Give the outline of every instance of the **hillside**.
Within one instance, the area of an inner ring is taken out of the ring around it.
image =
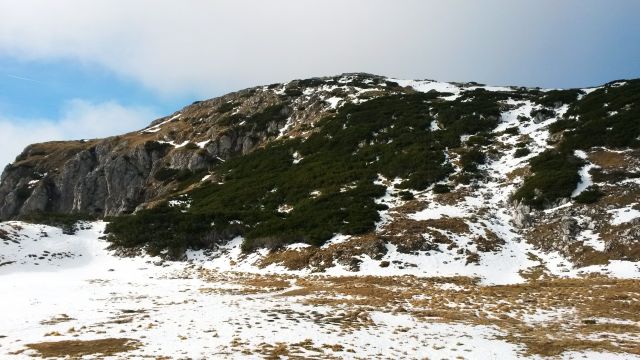
[[[57,358],[123,359],[142,358],[184,359],[188,358],[271,359],[302,358],[325,359],[422,359],[427,354],[430,358],[505,359],[640,359],[638,332],[640,281],[594,276],[573,279],[553,278],[508,285],[483,285],[475,277],[364,276],[299,276],[279,273],[261,274],[234,271],[243,267],[223,268],[224,262],[193,254],[190,262],[168,262],[146,256],[123,258],[105,250],[106,242],[100,239],[105,226],[104,222],[83,223],[74,235],[63,234],[59,228],[16,222],[0,223],[5,240],[0,243],[0,286],[2,308],[12,310],[0,312],[0,355],[10,359]]]
[[[447,274],[466,268],[501,267],[515,278],[534,263],[539,264],[537,274],[571,271],[573,267],[605,266],[640,259],[640,80],[617,81],[590,89],[550,90],[390,79],[366,74],[347,74],[342,76],[310,79],[253,88],[193,104],[136,132],[104,139],[30,145],[3,173],[0,188],[0,218],[52,223],[108,216],[108,240],[123,253],[145,251],[171,258],[184,258],[186,249],[203,249],[219,254],[240,241],[243,254],[268,248],[254,265],[263,268],[273,264],[295,270],[321,271],[337,266],[354,271],[374,260],[383,273],[404,272],[431,273],[434,266]]]
[[[640,315],[640,80],[622,80],[587,89],[554,90],[392,79],[368,74],[346,74],[257,87],[194,103],[135,132],[108,138],[29,145],[3,172],[0,187],[0,287],[2,309],[0,316],[0,357],[23,358],[281,358],[356,359],[421,358],[640,359]]]

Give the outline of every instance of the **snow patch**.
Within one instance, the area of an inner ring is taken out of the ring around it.
[[[339,97],[332,97],[324,100],[328,103],[329,103],[330,108],[335,109],[338,107],[339,102],[343,101],[343,99]]]
[[[402,87],[411,87],[416,91],[423,92],[436,91],[442,93],[450,93],[453,94],[442,99],[449,100],[454,100],[460,96],[461,92],[460,87],[450,83],[433,81],[431,80],[406,80],[389,78],[388,81],[396,82]]]
[[[167,120],[155,125],[141,131],[141,133],[154,133],[159,131],[163,125],[164,125],[174,120],[179,118],[182,114],[178,113]]]
[[[635,219],[640,217],[640,211],[632,207],[638,203],[633,203],[623,208],[608,210],[607,212],[612,215],[611,225],[620,225],[631,221]]]
[[[210,142],[211,142],[210,138],[209,140],[207,140],[200,142],[196,143],[196,144],[199,148],[203,148]]]
[[[469,215],[466,211],[457,206],[443,205],[437,203],[431,202],[427,208],[416,213],[409,215],[410,218],[416,220],[422,220],[439,219],[444,216],[449,217],[465,217]]]
[[[596,168],[599,166],[589,163],[582,167],[579,171],[580,179],[581,179],[576,188],[571,195],[572,198],[579,195],[593,184],[589,171],[594,168]],[[576,150],[574,153],[576,157],[578,157],[586,161],[588,158],[587,154],[581,150]]]
[[[294,164],[298,164],[303,158],[299,152],[297,151],[293,153],[293,158],[292,163]]]

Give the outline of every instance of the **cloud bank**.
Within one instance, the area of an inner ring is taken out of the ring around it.
[[[29,144],[46,141],[104,137],[125,132],[134,129],[145,127],[156,116],[150,109],[141,107],[125,107],[114,102],[92,103],[81,100],[72,100],[65,105],[63,113],[59,119],[30,119],[0,118],[0,168],[13,161],[22,149]]]
[[[190,98],[208,98],[245,87],[305,77],[362,71],[402,78],[429,78],[447,81],[475,81],[497,85],[519,85],[553,87],[577,87],[595,85],[619,78],[640,76],[640,1],[556,0],[521,1],[505,0],[469,0],[451,1],[429,0],[195,0],[184,1],[162,0],[0,0],[0,57],[29,61],[59,61],[104,69],[120,78],[140,84],[161,99]],[[125,107],[113,102],[100,103],[74,100],[68,102],[58,118],[38,119],[0,116],[0,163],[10,162],[25,144],[38,141],[105,136],[144,127],[155,115],[146,107]],[[81,89],[84,84],[70,84]]]
[[[440,80],[489,82],[498,85],[584,86],[639,70],[638,63],[628,60],[640,57],[640,25],[637,20],[640,4],[636,1],[557,0],[521,1],[504,0],[470,1],[402,0],[396,1],[368,0],[202,0],[180,1],[156,0],[59,0],[0,0],[0,53],[31,59],[60,58],[98,64],[124,77],[135,79],[154,91],[168,96],[186,93],[209,97],[242,87],[315,75],[325,75],[354,71],[364,71],[405,78],[435,78]]]

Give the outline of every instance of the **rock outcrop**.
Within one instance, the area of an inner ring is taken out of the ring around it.
[[[313,131],[313,125],[321,118],[331,113],[340,104],[393,93],[409,91],[381,77],[362,74],[346,74],[337,77],[302,80],[247,89],[209,100],[196,102],[169,116],[155,120],[145,129],[120,136],[97,140],[54,142],[30,145],[3,172],[0,185],[0,220],[6,220],[38,212],[65,213],[77,212],[101,217],[132,212],[168,194],[178,191],[173,180],[193,176],[203,177],[225,161],[237,155],[244,155],[274,139],[290,136],[302,137]]]

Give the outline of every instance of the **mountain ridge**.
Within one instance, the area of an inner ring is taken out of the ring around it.
[[[639,121],[638,80],[617,80],[596,88],[557,90],[393,79],[358,73],[302,80],[247,89],[192,104],[135,132],[102,140],[40,144],[29,146],[3,174],[0,186],[0,216],[4,219],[41,213],[77,213],[109,217],[108,238],[118,250],[142,249],[173,258],[183,258],[187,248],[227,251],[233,239],[240,237],[243,253],[268,249],[255,265],[322,271],[338,265],[355,272],[372,260],[387,272],[411,268],[428,256],[440,262],[482,268],[510,255],[519,259],[504,270],[519,277],[522,264],[554,267],[546,254],[559,254],[573,267],[605,265],[615,261],[637,261],[640,257],[638,225]],[[405,260],[388,261],[391,253]]]
[[[389,79],[381,76],[365,73],[346,73],[338,76],[321,77],[299,80],[294,80],[287,83],[253,87],[237,91],[218,97],[202,101],[197,101],[170,115],[153,120],[149,126],[139,131],[135,131],[125,134],[112,136],[102,139],[55,141],[29,145],[16,159],[13,163],[8,165],[3,174],[20,164],[27,158],[32,158],[47,152],[50,148],[63,147],[53,154],[54,162],[72,160],[65,157],[72,157],[82,150],[91,149],[98,141],[102,146],[102,151],[113,152],[117,153],[123,147],[131,147],[139,144],[135,142],[118,146],[113,144],[114,140],[131,135],[144,133],[151,134],[159,130],[160,124],[173,121],[184,112],[191,112],[192,118],[204,113],[197,108],[208,108],[206,114],[211,116],[212,108],[223,114],[231,109],[228,105],[233,105],[234,100],[241,99],[258,90],[273,89],[279,87],[279,93],[283,95],[292,84],[295,90],[297,84],[304,86],[347,77],[363,77],[368,80],[375,79],[384,80]],[[226,158],[228,151],[244,153],[248,152],[254,146],[245,138],[223,138],[218,151],[211,151],[213,157],[220,155]],[[94,215],[113,215],[132,211],[131,205],[121,204],[114,207],[105,206],[89,209],[85,206],[68,206],[54,209],[60,212],[67,212],[76,211],[93,213],[98,212]],[[193,156],[189,158],[182,156],[172,160],[171,167],[175,168],[202,169],[205,160],[201,157]],[[421,80],[422,83],[431,84],[437,84],[434,89],[447,90],[447,86],[451,88],[459,87],[485,86],[474,82],[464,83],[448,83],[431,80]],[[256,114],[276,101],[272,98],[260,97],[247,102],[246,107],[254,107]],[[19,206],[6,206],[6,199],[0,208],[0,218],[5,219],[12,218],[18,215],[25,215],[25,213],[20,213]],[[294,121],[298,125],[317,120],[328,112],[316,109],[309,112],[298,115],[303,121]],[[36,211],[51,211],[49,206],[41,204],[43,196],[34,196],[40,199],[39,203],[31,205],[32,201],[26,204],[26,213]],[[193,146],[181,140],[186,136],[183,135],[180,139],[160,143],[173,145],[178,148],[182,146]],[[0,189],[0,198],[4,199],[11,196],[10,189]],[[508,87],[492,87],[496,89],[504,89],[508,90],[521,89],[540,89],[510,86]],[[215,132],[219,132],[221,128],[214,128],[205,135],[216,138]],[[418,84],[411,81],[405,81],[406,85],[404,91],[413,84]],[[118,197],[120,201],[125,203],[134,199]],[[331,108],[327,110],[333,110],[337,104],[329,103]],[[339,97],[332,97],[330,101],[340,101]],[[155,154],[151,150],[148,154],[152,159]],[[296,90],[290,91],[290,94],[296,95]],[[151,148],[157,144],[146,144]],[[156,137],[146,141],[156,141]],[[190,142],[201,144],[198,140]],[[47,154],[48,162],[52,156]],[[190,139],[193,139],[193,133],[186,135],[191,135]],[[33,180],[37,180],[37,173],[35,175]],[[270,126],[278,126],[277,122]],[[13,187],[19,186],[14,182]],[[311,104],[317,107],[319,104]],[[62,188],[59,192],[65,192]],[[98,210],[104,210],[103,214]],[[18,198],[22,196],[13,195]],[[42,175],[48,174],[45,171]]]

